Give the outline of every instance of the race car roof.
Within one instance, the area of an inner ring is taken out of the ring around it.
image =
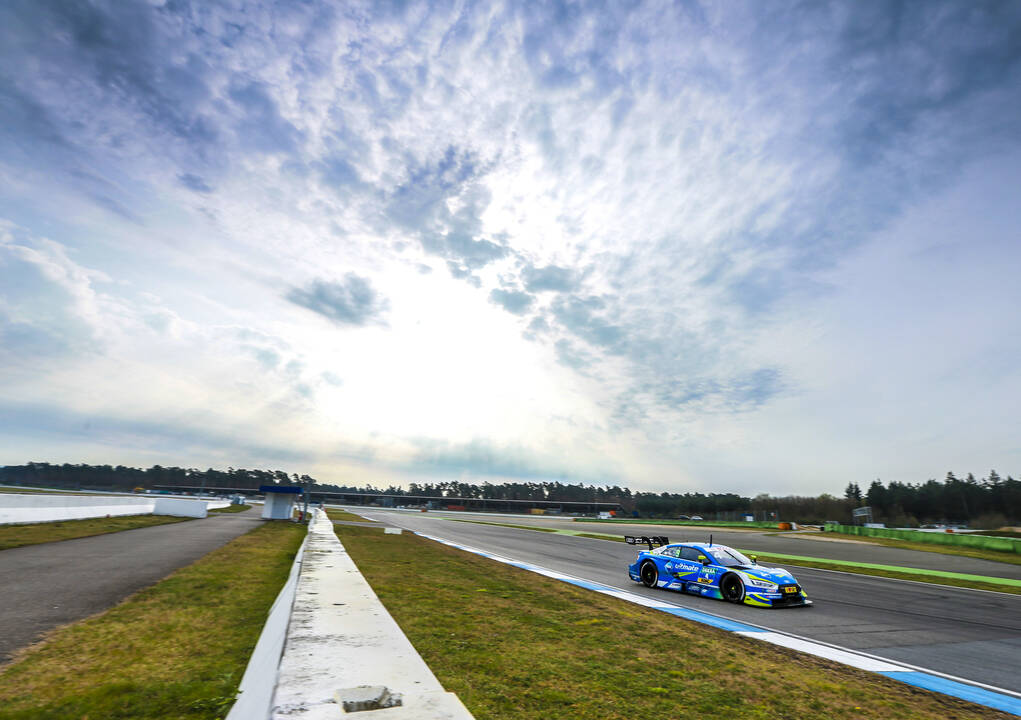
[[[733,548],[719,543],[707,544],[709,543],[691,542],[683,542],[679,543],[671,543],[671,546],[680,546],[693,547],[704,551],[711,547],[714,548],[722,548],[728,550],[733,550]]]

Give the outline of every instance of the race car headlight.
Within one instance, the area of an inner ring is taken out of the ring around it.
[[[778,587],[776,584],[761,580],[750,578],[748,582],[751,586],[762,589],[771,590],[775,591]]]

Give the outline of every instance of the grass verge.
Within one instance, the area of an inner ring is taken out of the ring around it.
[[[1016,594],[1021,594],[1021,587],[1015,581],[991,582],[984,581],[979,577],[954,577],[955,573],[933,574],[913,568],[899,569],[893,566],[877,566],[873,564],[860,564],[799,556],[773,555],[753,550],[739,549],[746,554],[755,554],[760,561],[792,566],[807,567],[896,579]],[[478,524],[496,525],[519,529],[534,530],[607,541],[624,542],[623,536],[593,533],[490,522],[479,522]],[[476,522],[478,521],[460,520],[460,522]]]
[[[236,513],[246,511],[251,509],[252,505],[245,504],[241,505],[236,505],[232,504],[225,507],[217,508],[208,510],[209,513]]]
[[[518,720],[627,719],[638,717],[729,717],[752,718],[803,717],[852,718],[1007,718],[1002,713],[923,691],[874,675],[679,619],[468,554],[410,534],[384,536],[376,529],[339,526],[336,532],[379,597],[447,690],[456,692],[477,718]]]
[[[305,526],[289,523],[265,523],[102,614],[58,630],[0,671],[0,720],[173,719],[203,720],[222,717],[230,705],[273,600],[281,589],[305,533]]]
[[[327,516],[332,520],[347,522],[376,522],[344,510],[327,508],[326,511]]]
[[[531,525],[521,525],[506,523],[501,523],[488,521],[468,520],[464,519],[446,518],[452,521],[505,527],[551,533],[555,533],[562,532],[554,528],[547,528]],[[570,532],[573,535],[577,533]]]
[[[23,546],[85,537],[190,520],[190,518],[146,515],[107,517],[18,525],[0,525],[0,550]]]
[[[757,521],[751,522],[727,521],[690,521],[666,519],[639,519],[617,518],[612,519],[576,518],[573,522],[620,524],[642,524],[665,525],[693,526],[710,528],[714,527],[727,528],[734,528],[757,529],[763,528],[778,529],[778,524],[774,522]]]
[[[772,556],[766,553],[755,553],[760,562],[821,569],[920,582],[1015,594],[1021,594],[1021,587],[1014,585],[995,583],[952,577],[900,572],[892,569],[857,566],[859,565],[828,562],[824,559],[814,559],[804,558],[792,559],[785,557]],[[754,551],[741,551],[747,554]]]
[[[1010,552],[938,544],[907,541],[889,538],[884,538],[833,533],[826,533],[826,535],[856,541],[866,542],[890,547],[942,554],[963,556],[978,559],[1017,565],[1021,565],[1021,554]]]
[[[1013,531],[1002,531],[980,530],[978,531],[970,532],[966,533],[970,535],[975,535],[997,537],[1017,538],[1021,538],[1021,532]]]

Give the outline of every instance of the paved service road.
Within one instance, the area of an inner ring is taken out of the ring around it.
[[[7,662],[15,651],[37,640],[46,631],[108,609],[132,593],[154,583],[179,568],[189,564],[263,522],[255,509],[239,513],[215,513],[204,519],[137,529],[90,537],[16,548],[0,551],[0,664]]]
[[[418,531],[650,597],[665,603],[687,607],[844,647],[1014,691],[1021,691],[1021,595],[987,592],[790,566],[815,605],[809,608],[761,609],[650,588],[629,581],[626,566],[635,559],[635,548],[620,543],[438,519],[415,514],[371,510],[365,514],[388,524]],[[817,542],[810,546],[827,546],[831,543]]]

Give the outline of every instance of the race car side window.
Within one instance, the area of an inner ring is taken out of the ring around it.
[[[679,556],[679,548],[675,547],[667,547],[662,549],[662,555],[670,557],[675,557],[675,558]]]
[[[697,562],[702,554],[697,548],[685,547],[681,551],[681,559]]]

